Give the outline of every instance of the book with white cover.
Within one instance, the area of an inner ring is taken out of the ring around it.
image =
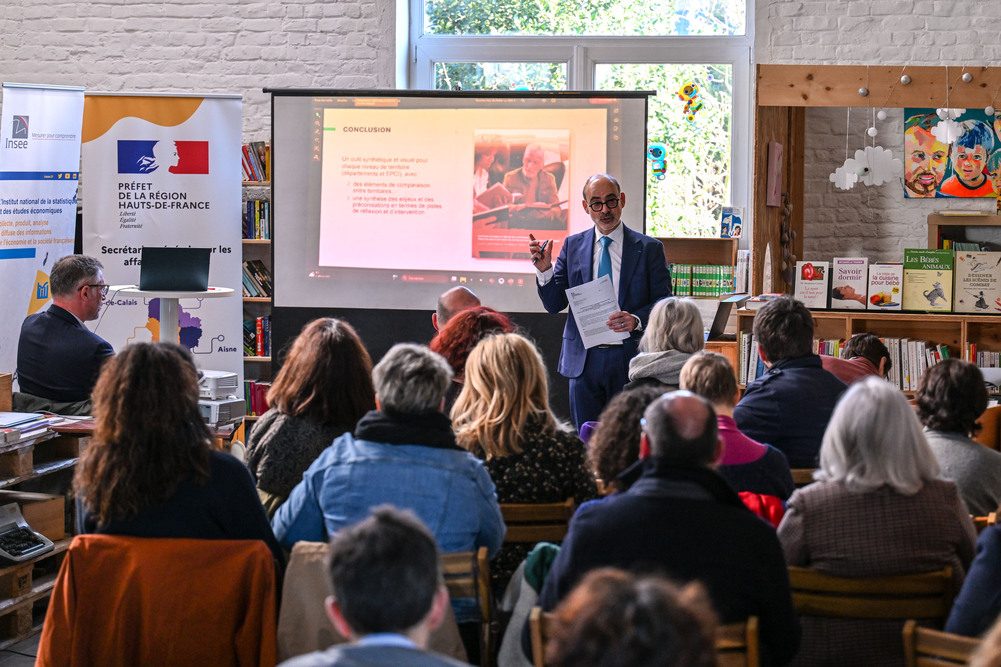
[[[836,257],[833,261],[830,281],[831,289],[831,309],[866,309],[868,281],[868,257]]]
[[[829,271],[829,262],[797,261],[796,266],[796,280],[794,294],[795,299],[801,301],[807,308],[822,309],[827,308],[828,299]]]
[[[867,296],[867,309],[872,310],[880,310],[897,311],[901,310],[903,275],[903,265],[899,263],[875,263],[869,266],[869,274]]]
[[[994,313],[1001,312],[1001,252],[982,252],[956,251],[954,268],[955,285],[954,300],[954,311],[965,313]]]

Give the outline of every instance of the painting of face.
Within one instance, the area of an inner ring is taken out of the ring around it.
[[[984,169],[987,159],[987,150],[979,144],[972,147],[957,146],[956,150],[954,170],[958,178],[969,187],[975,187],[981,185],[985,179]]]
[[[944,178],[949,154],[948,145],[941,142],[929,131],[921,127],[913,127],[905,132],[905,141],[904,182],[910,197],[934,197],[937,188]]]

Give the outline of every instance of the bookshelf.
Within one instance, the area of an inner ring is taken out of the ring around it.
[[[735,283],[736,279],[734,275],[737,260],[738,239],[720,238],[676,237],[657,237],[663,243],[665,258],[669,264],[688,269],[688,273],[679,284],[673,285],[677,295],[693,298],[717,300],[723,295],[735,291],[721,286],[728,278]],[[719,288],[710,288],[700,295],[695,285],[699,276],[697,274]],[[712,267],[726,267],[729,275],[712,271]],[[676,283],[681,276],[672,270],[672,281]],[[692,293],[686,293],[687,288]]]
[[[932,213],[927,217],[928,249],[941,248],[944,240],[967,242],[973,241],[994,246],[1001,246],[1001,216],[992,214],[964,215],[940,213]],[[997,247],[990,247],[991,251],[1001,249]]]
[[[270,236],[270,219],[266,230],[262,230],[259,223],[255,232],[247,227],[248,201],[253,211],[253,202],[267,202],[270,207],[271,193],[269,181],[244,181],[242,190],[243,208],[243,235],[264,233]],[[242,243],[242,258],[244,262],[253,261],[262,263],[269,271],[273,270],[271,238],[243,238]],[[264,355],[244,355],[244,377],[249,380],[268,380],[272,377],[271,356],[266,349]],[[272,302],[271,296],[249,296],[243,295],[243,322],[253,322],[260,317],[270,317]]]

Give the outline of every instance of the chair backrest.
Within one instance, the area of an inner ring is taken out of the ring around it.
[[[715,643],[718,656],[717,666],[722,667],[757,667],[760,663],[760,655],[758,633],[758,617],[751,616],[746,622],[724,625],[717,628]],[[533,607],[529,617],[531,644],[533,656],[533,667],[545,667],[545,646],[549,639],[553,614],[544,612],[540,607]]]
[[[717,662],[717,667],[758,667],[760,660],[758,617],[753,616],[748,618],[746,622],[723,625],[717,628],[715,643],[718,655]]]
[[[827,617],[865,619],[945,619],[949,612],[954,594],[951,568],[925,573],[880,577],[848,578],[829,575],[808,568],[788,567],[794,605],[801,615]]]
[[[987,408],[977,421],[981,428],[973,439],[978,442],[987,447],[996,450],[1001,449],[1001,406],[992,406]]]
[[[816,470],[813,468],[791,468],[791,474],[795,487],[802,487],[814,483],[813,474]]]
[[[480,645],[480,663],[482,667],[491,667],[493,663],[494,629],[488,551],[486,547],[481,547],[475,552],[462,552],[442,554],[442,568],[445,585],[452,599],[475,599],[480,615],[479,641]]]
[[[974,526],[978,533],[984,530],[984,529],[997,523],[997,512],[992,512],[984,516],[971,516]]]
[[[920,627],[916,620],[907,620],[903,630],[905,658],[907,667],[952,667],[958,665],[966,665],[980,644],[980,640],[968,637]]]
[[[504,542],[514,543],[561,542],[567,533],[568,524],[575,510],[574,498],[569,498],[562,502],[556,503],[522,504],[501,504],[500,507],[507,529]]]

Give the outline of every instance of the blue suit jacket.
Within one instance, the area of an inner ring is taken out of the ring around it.
[[[618,302],[621,309],[639,317],[645,328],[652,307],[657,301],[671,295],[670,277],[661,241],[624,227],[622,257],[618,288]],[[595,233],[593,228],[567,237],[555,264],[553,278],[544,286],[537,287],[545,309],[551,313],[558,313],[569,306],[565,290],[592,280]],[[574,318],[568,315],[564,331],[558,370],[564,377],[575,378],[582,374],[588,353],[583,346]],[[635,355],[641,332],[635,331],[623,343],[627,359]]]
[[[77,320],[73,314],[53,304],[47,310],[27,317],[22,325],[17,352],[18,383],[21,391],[56,402],[75,402],[89,399],[102,363],[113,354],[112,346]]]

